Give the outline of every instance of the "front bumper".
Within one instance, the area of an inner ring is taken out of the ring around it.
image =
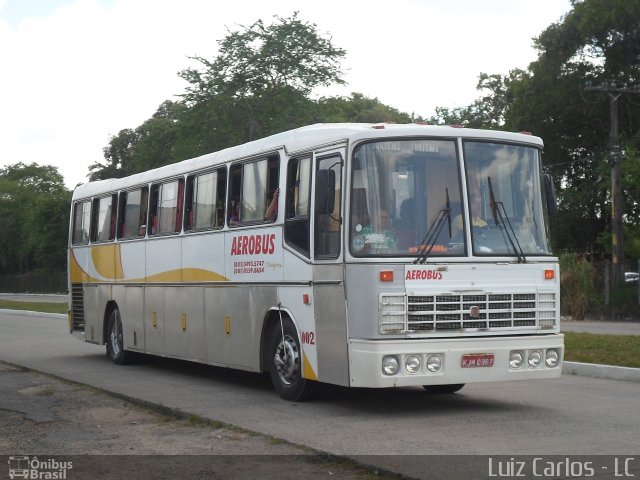
[[[479,337],[454,339],[383,340],[377,341],[354,339],[349,340],[349,364],[350,386],[375,388],[484,382],[557,378],[561,375],[564,350],[564,336],[560,334],[546,335],[514,336],[485,338]],[[470,354],[494,354],[493,366],[471,367],[462,367],[463,356]],[[395,375],[383,374],[382,361],[387,354],[398,357],[399,369]],[[442,366],[438,372],[432,373],[425,368],[426,359],[433,354],[440,354],[442,358]],[[417,373],[409,374],[405,368],[405,360],[409,356],[417,356],[422,359],[422,366]],[[524,364],[519,369],[511,368],[509,361],[511,351],[519,351],[524,353]],[[548,349],[556,349],[559,354],[559,361],[557,366],[550,368],[543,362]],[[539,367],[533,368],[528,365],[527,354],[536,350],[542,354],[543,361]]]

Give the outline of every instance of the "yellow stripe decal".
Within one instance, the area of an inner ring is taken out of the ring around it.
[[[317,375],[313,369],[309,361],[307,356],[303,353],[304,377],[306,379],[314,380],[317,381],[318,379]]]
[[[230,281],[227,277],[218,273],[198,268],[192,268],[176,269],[137,279],[125,279],[121,261],[119,245],[92,247],[92,258],[96,271],[105,279],[101,280],[93,277],[84,271],[75,257],[73,250],[69,251],[70,262],[69,263],[71,283],[100,283],[106,280],[130,283],[168,283]]]
[[[111,244],[107,245],[95,246],[91,248],[91,253],[94,266],[97,272],[104,278],[112,280],[120,280],[124,277],[121,259],[120,246],[119,244]]]
[[[76,258],[73,250],[69,250],[70,262],[70,273],[71,283],[97,282],[98,280],[92,277],[82,269],[78,262]]]
[[[145,279],[146,282],[159,283],[202,282],[209,281],[229,281],[226,277],[217,273],[202,269],[192,268],[186,268],[184,269],[179,269],[163,272],[153,275],[147,276]]]

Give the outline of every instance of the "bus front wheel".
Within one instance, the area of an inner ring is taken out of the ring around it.
[[[110,314],[108,322],[108,337],[106,343],[106,351],[107,355],[115,364],[122,365],[127,363],[130,361],[131,353],[124,350],[122,322],[119,311],[116,307]]]
[[[269,372],[274,389],[282,398],[292,401],[300,401],[310,398],[315,388],[315,382],[304,379],[302,369],[302,352],[299,339],[294,325],[288,318],[284,318],[281,323],[277,321],[270,333],[269,352]]]

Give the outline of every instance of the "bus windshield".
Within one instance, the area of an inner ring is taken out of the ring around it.
[[[549,255],[548,226],[541,188],[540,163],[539,150],[531,147],[486,142],[466,141],[463,148],[465,161],[473,250],[474,255]]]
[[[528,255],[550,255],[547,222],[541,191],[539,152],[536,148],[489,142],[465,141],[463,147],[469,201],[463,201],[459,155],[456,141],[443,139],[397,139],[385,141],[362,143],[355,148],[353,159],[349,243],[351,254],[357,257],[386,256],[435,257],[468,255],[466,227],[471,226],[472,254],[478,256],[512,256],[524,261]]]
[[[365,143],[356,147],[353,158],[350,224],[350,250],[353,256],[416,256],[428,252],[429,256],[457,256],[466,253],[465,238],[461,220],[462,201],[459,165],[455,140],[418,139],[394,140]]]

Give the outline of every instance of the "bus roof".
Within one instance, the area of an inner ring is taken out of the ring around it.
[[[309,125],[215,152],[118,179],[110,179],[91,182],[79,186],[74,190],[73,199],[86,198],[150,183],[161,179],[179,176],[229,161],[247,158],[283,149],[288,153],[307,151],[319,147],[348,141],[406,136],[429,136],[441,138],[468,138],[523,143],[542,148],[544,142],[538,137],[523,133],[516,133],[493,130],[484,130],[431,125],[411,124],[328,123]]]

